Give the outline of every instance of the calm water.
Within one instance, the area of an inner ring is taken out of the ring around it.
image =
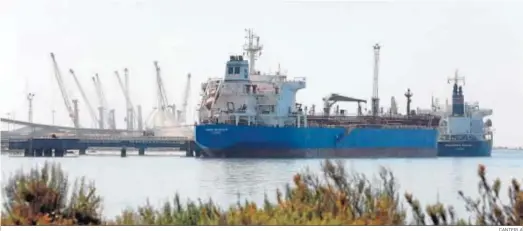
[[[178,191],[183,198],[195,199],[212,197],[214,201],[225,206],[236,202],[239,194],[242,198],[246,198],[259,202],[263,201],[264,191],[274,198],[274,190],[290,182],[294,173],[302,171],[307,167],[314,171],[319,171],[321,159],[297,160],[250,160],[198,159],[170,156],[156,156],[147,157],[130,156],[123,159],[116,155],[53,159],[49,158],[35,159],[1,155],[2,182],[16,170],[22,168],[26,170],[33,166],[40,165],[47,160],[60,163],[71,178],[83,176],[95,181],[98,191],[104,197],[104,215],[113,216],[125,208],[142,204],[148,199],[155,205],[169,199]],[[463,190],[466,194],[475,196],[477,189],[477,164],[485,164],[490,178],[499,177],[505,184],[514,177],[521,180],[523,176],[523,152],[511,151],[495,151],[492,158],[451,158],[429,159],[365,159],[345,160],[349,171],[356,171],[369,175],[377,175],[380,165],[392,169],[399,181],[401,192],[410,191],[425,204],[439,200],[448,204],[455,204],[458,213],[465,215],[457,194],[457,190]]]

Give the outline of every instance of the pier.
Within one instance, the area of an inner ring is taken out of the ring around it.
[[[72,137],[62,138],[44,137],[34,138],[10,139],[6,141],[9,150],[23,150],[24,157],[63,157],[71,150],[77,150],[80,155],[85,155],[88,148],[116,148],[120,149],[121,157],[127,157],[127,149],[131,148],[138,149],[139,156],[144,156],[147,148],[174,148],[185,152],[187,157],[199,157],[200,150],[197,146],[194,140],[183,137],[144,137]]]

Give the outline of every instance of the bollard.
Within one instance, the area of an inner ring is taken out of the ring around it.
[[[145,152],[145,148],[139,148],[139,156],[144,156]]]
[[[79,151],[79,155],[86,155],[86,149],[80,149]]]
[[[121,150],[121,157],[126,157],[127,156],[126,152],[126,148],[124,146]]]

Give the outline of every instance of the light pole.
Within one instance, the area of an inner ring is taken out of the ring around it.
[[[33,103],[32,105],[33,99],[35,95],[34,93],[30,93],[27,95],[28,105],[28,122],[32,123],[33,121]]]

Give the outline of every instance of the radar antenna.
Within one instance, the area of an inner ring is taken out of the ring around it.
[[[459,77],[458,71],[456,68],[454,77],[449,77],[448,80],[449,85],[453,80],[454,84],[458,85],[459,81],[461,80],[465,86],[465,77]]]
[[[247,55],[249,59],[249,73],[251,74],[255,74],[255,63],[258,58],[262,54],[261,51],[264,47],[259,43],[260,37],[254,33],[252,29],[244,29],[247,34],[245,38],[246,38],[246,42],[243,48],[244,50],[244,55]]]

